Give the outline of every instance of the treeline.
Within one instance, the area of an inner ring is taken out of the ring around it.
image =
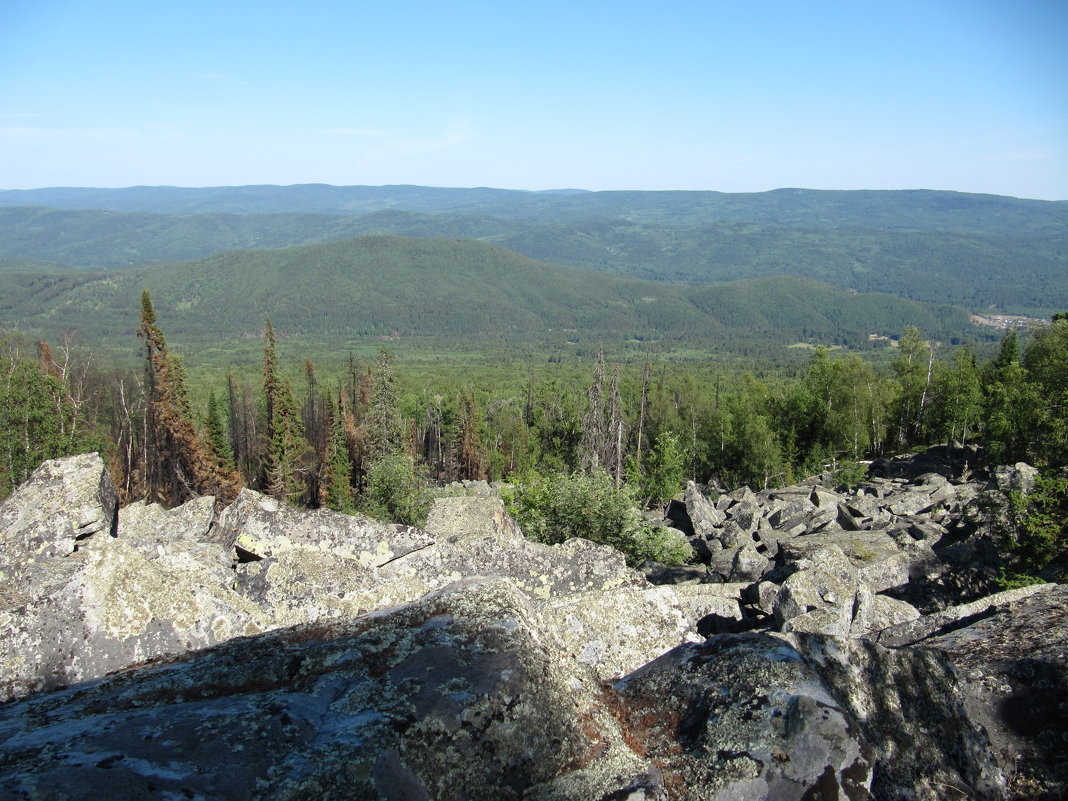
[[[142,371],[96,370],[91,363],[75,364],[65,343],[59,357],[42,343],[34,356],[10,341],[5,345],[0,392],[0,490],[5,496],[43,459],[92,448],[106,452],[123,500],[146,499],[172,505],[205,493],[227,502],[244,485],[298,505],[364,512],[404,522],[418,522],[428,505],[430,485],[473,479],[528,481],[547,475],[594,475],[652,505],[676,493],[685,479],[760,487],[790,482],[823,469],[854,471],[859,460],[941,442],[983,442],[992,462],[1026,461],[1051,467],[1068,464],[1068,317],[1060,314],[1022,343],[1009,331],[996,358],[982,365],[967,347],[951,348],[927,341],[914,327],[904,331],[890,372],[880,372],[858,357],[816,349],[803,373],[794,380],[725,373],[708,380],[668,371],[650,359],[640,369],[611,364],[601,352],[585,381],[555,377],[504,386],[440,385],[401,390],[388,350],[370,365],[351,357],[343,373],[322,378],[308,359],[297,383],[284,368],[270,320],[265,323],[262,375],[253,382],[231,375],[226,385],[212,388],[202,409],[193,407],[181,358],[169,351],[148,292],[143,293],[139,331],[144,363]]]

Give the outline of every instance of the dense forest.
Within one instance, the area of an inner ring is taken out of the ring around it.
[[[660,505],[690,479],[725,487],[747,484],[755,488],[792,482],[810,474],[834,470],[844,483],[861,477],[861,460],[943,442],[983,443],[989,463],[1029,461],[1049,470],[1050,508],[1034,510],[1036,526],[1056,541],[1064,536],[1050,512],[1068,501],[1062,467],[1068,464],[1068,314],[1020,336],[1010,329],[995,357],[981,364],[971,349],[930,342],[913,326],[903,332],[888,370],[879,371],[858,356],[816,348],[797,378],[760,378],[730,369],[702,375],[695,370],[672,370],[651,356],[639,364],[617,364],[601,350],[583,375],[568,373],[485,384],[404,381],[388,349],[367,363],[351,355],[345,370],[325,376],[298,353],[283,354],[271,319],[262,328],[263,365],[256,379],[232,374],[195,404],[181,356],[169,348],[151,296],[143,291],[137,332],[143,360],[140,369],[100,369],[67,342],[55,348],[10,337],[3,342],[3,374],[0,383],[0,492],[6,495],[44,458],[95,448],[105,452],[123,500],[147,499],[171,506],[205,493],[227,502],[245,485],[294,504],[367,514],[417,524],[429,505],[432,488],[460,480],[505,480],[534,490],[543,505],[565,492],[632,509]],[[656,548],[636,555],[672,557]]]

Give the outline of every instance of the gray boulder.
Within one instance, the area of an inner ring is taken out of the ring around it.
[[[96,453],[45,463],[0,509],[4,535],[2,551],[6,577],[0,595],[0,698],[5,699],[92,678],[129,665],[263,631],[271,625],[267,614],[232,590],[233,573],[220,562],[226,549],[211,541],[206,532],[212,500],[208,497],[167,513],[157,507],[135,507],[128,532],[115,521],[115,498],[107,472]]]
[[[223,511],[219,523],[221,536],[230,538],[245,559],[272,557],[298,547],[311,547],[345,557],[359,559],[368,565],[379,566],[432,544],[433,538],[420,529],[394,524],[383,524],[365,517],[345,515],[328,509],[299,510],[250,489],[243,489],[233,503]]]
[[[713,537],[715,529],[723,524],[726,518],[723,512],[705,496],[703,492],[693,481],[689,481],[686,486],[684,495],[686,510],[691,522],[695,535],[707,538]]]
[[[0,771],[6,798],[125,799],[205,798],[513,799],[528,794],[547,799],[607,797],[613,791],[657,785],[656,770],[627,747],[612,716],[597,701],[582,671],[544,645],[527,598],[506,581],[464,583],[379,616],[294,628],[238,640],[188,658],[0,707]]]
[[[1038,469],[1023,462],[1019,462],[1014,465],[1002,465],[995,468],[993,472],[993,478],[996,488],[1004,493],[1017,492],[1025,494],[1032,492],[1039,473]]]
[[[970,618],[958,620],[969,624],[925,639],[921,645],[947,656],[963,679],[961,690],[972,718],[986,730],[992,741],[993,751],[1008,778],[1009,786],[1019,797],[1054,799],[1068,797],[1068,586],[1047,584],[1009,603],[1004,599]]]
[[[118,503],[111,480],[99,455],[91,453],[62,459],[45,461],[0,507],[0,584],[19,583],[35,571],[34,565],[40,560],[66,557],[85,545],[93,536],[114,534]]]
[[[720,635],[702,644],[679,647],[615,685],[623,701],[620,716],[629,742],[659,766],[674,799],[869,799],[944,798],[944,787],[968,787],[972,799],[1001,799],[1004,791],[984,733],[970,721],[956,694],[953,670],[945,659],[930,652],[893,652],[869,643],[810,635]]]
[[[854,604],[857,591],[856,571],[844,553],[837,546],[829,545],[813,551],[803,560],[798,561],[799,570],[782,582],[772,606],[774,617],[781,630],[819,633],[834,636],[848,636],[853,622]]]

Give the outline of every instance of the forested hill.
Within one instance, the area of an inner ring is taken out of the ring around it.
[[[707,191],[672,191],[532,192],[484,188],[469,189],[410,186],[338,186],[310,185],[189,188],[173,187],[136,187],[120,189],[60,188],[0,191],[0,206],[47,206],[55,208],[174,213],[218,212],[244,214],[291,212],[354,215],[389,209],[438,213],[486,215],[537,224],[618,218],[633,222],[685,224],[739,221],[788,226],[835,228],[849,227],[970,232],[991,235],[1030,236],[1063,235],[1068,221],[1068,203],[932,190],[869,191],[838,191],[783,189],[759,193],[726,193]]]
[[[1011,235],[869,228],[807,228],[757,223],[723,222],[696,224],[638,223],[620,219],[535,225],[486,215],[459,215],[387,210],[354,216],[296,213],[244,214],[161,214],[91,210],[61,210],[39,207],[0,208],[0,271],[28,260],[92,269],[126,267],[164,261],[192,259],[240,249],[274,248],[344,239],[370,233],[392,233],[410,236],[463,238],[490,241],[539,260],[654,280],[704,284],[754,277],[792,274],[863,292],[880,291],[907,298],[960,305],[976,311],[998,310],[1043,315],[1068,306],[1068,235],[1053,228],[1034,236],[1018,231]]]
[[[620,277],[539,262],[494,245],[477,241],[372,235],[354,239],[275,250],[240,251],[189,262],[163,264],[114,272],[12,273],[0,285],[0,304],[8,320],[18,320],[25,330],[53,336],[64,327],[75,326],[87,340],[103,342],[133,334],[141,289],[150,290],[170,335],[178,341],[202,343],[258,335],[267,314],[280,332],[341,343],[360,336],[416,335],[500,340],[505,339],[640,338],[700,343],[714,349],[782,345],[801,340],[862,345],[870,333],[898,334],[906,324],[918,325],[930,336],[952,341],[974,335],[964,310],[918,303],[886,295],[852,293],[797,277],[774,277],[695,287]]]

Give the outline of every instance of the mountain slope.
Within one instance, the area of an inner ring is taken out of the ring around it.
[[[393,233],[412,236],[486,239],[538,260],[648,279],[703,284],[751,277],[790,274],[813,278],[845,289],[885,292],[917,300],[955,303],[972,309],[1043,314],[1068,306],[1068,237],[991,236],[966,233],[844,228],[802,228],[735,222],[687,225],[640,223],[617,220],[531,225],[483,215],[458,216],[394,210],[355,216],[296,214],[159,214],[15,207],[0,209],[0,259],[50,261],[82,268],[111,268],[207,256],[240,249],[278,248],[313,242],[334,241],[370,233]]]
[[[189,342],[215,342],[256,335],[268,314],[280,332],[336,342],[393,334],[485,340],[542,338],[557,341],[581,332],[582,337],[663,338],[706,345],[743,340],[787,343],[802,338],[860,343],[871,333],[897,334],[905,324],[917,324],[932,336],[948,339],[972,335],[965,311],[882,295],[858,295],[805,279],[781,277],[727,283],[697,288],[614,276],[539,262],[490,244],[472,241],[376,235],[278,250],[240,251],[189,262],[170,263],[107,273],[8,273],[0,287],[0,308],[4,321],[47,334],[74,325],[89,340],[112,340],[133,334],[141,289],[149,288],[169,336]]]
[[[477,238],[513,233],[524,229],[521,225],[481,216],[451,217],[399,211],[381,211],[359,216],[293,213],[248,214],[240,215],[217,213],[162,214],[92,210],[68,210],[43,207],[0,207],[0,257],[48,261],[84,269],[112,269],[156,262],[193,259],[243,249],[282,248],[306,243],[332,241],[373,233],[397,233],[422,236]]]

